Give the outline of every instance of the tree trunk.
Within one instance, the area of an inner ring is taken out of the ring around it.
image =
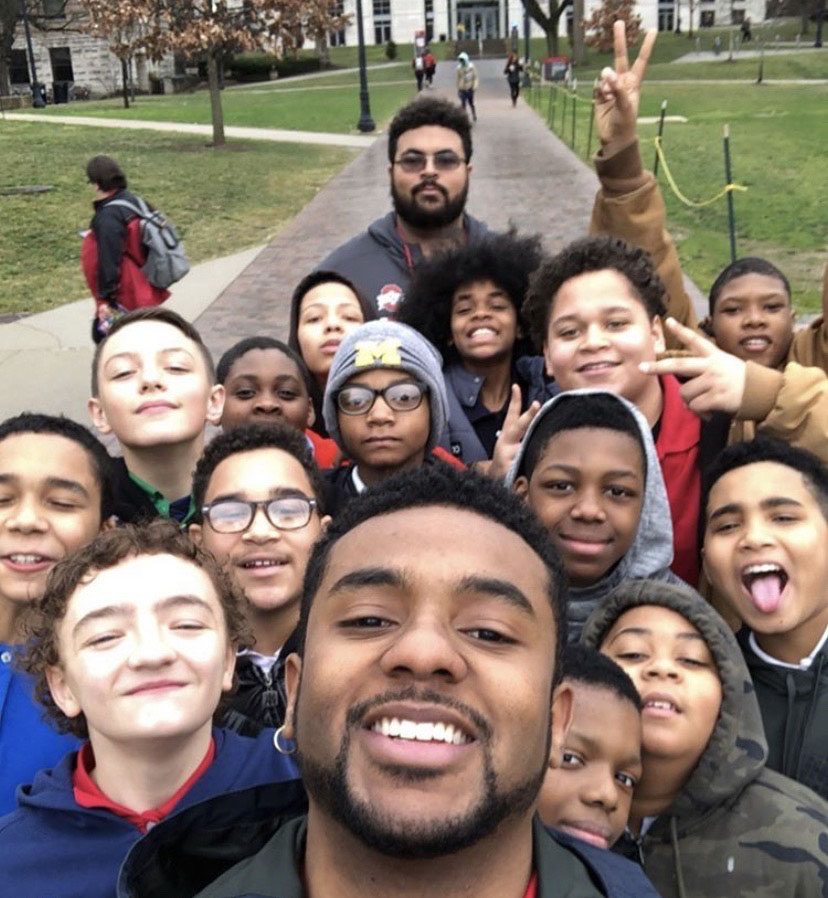
[[[5,59],[0,57],[0,96],[7,96],[11,93],[8,67]]]
[[[129,98],[129,87],[128,64],[126,58],[121,58],[122,87],[124,108],[127,109],[130,107]]]
[[[573,60],[576,65],[582,65],[586,63],[586,51],[584,37],[584,0],[574,0],[573,15]]]
[[[330,53],[327,38],[327,34],[324,32],[319,32],[316,37],[316,50],[319,63],[320,69],[326,69],[330,67]]]
[[[559,41],[557,29],[558,22],[556,20],[546,31],[547,54],[551,56],[557,56],[559,53]]]
[[[820,0],[817,4],[817,16],[816,33],[814,47],[819,48],[823,47],[823,38],[822,40],[824,22],[826,15],[826,0]]]
[[[213,132],[213,147],[222,146],[225,142],[223,115],[217,64],[217,56],[218,50],[211,48],[207,53],[208,71],[208,76]]]
[[[800,32],[803,36],[809,33],[809,14],[810,12],[808,0],[800,0],[800,15],[801,21],[800,28]]]

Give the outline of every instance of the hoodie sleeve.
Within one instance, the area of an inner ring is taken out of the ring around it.
[[[747,361],[746,385],[742,404],[737,414],[737,419],[755,422],[759,433],[782,440],[792,445],[809,450],[828,463],[828,377],[823,369],[816,367],[806,367],[791,361],[780,371]]]
[[[111,303],[117,302],[121,265],[126,234],[126,222],[118,207],[103,205],[93,219],[92,226],[98,246],[98,285],[101,298]]]
[[[612,156],[606,158],[600,150],[594,160],[601,187],[596,195],[590,227],[590,234],[610,234],[646,249],[667,289],[667,313],[688,327],[697,327],[697,319],[691,302],[685,290],[682,272],[675,246],[666,228],[666,211],[658,184],[652,174],[643,169],[637,140]]]

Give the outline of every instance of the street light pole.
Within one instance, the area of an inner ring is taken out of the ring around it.
[[[356,0],[356,9],[358,36],[358,58],[360,89],[359,93],[360,103],[360,117],[356,127],[362,132],[370,132],[375,130],[375,124],[371,116],[367,80],[365,45],[362,6],[362,0]]]
[[[35,108],[43,108],[45,104],[37,77],[36,66],[32,43],[29,23],[27,9],[25,0],[20,0],[21,15],[23,22],[29,57],[31,71],[32,81],[31,87],[32,91],[32,106]]]

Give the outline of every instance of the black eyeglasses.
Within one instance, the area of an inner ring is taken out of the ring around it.
[[[404,412],[411,411],[420,406],[423,398],[428,392],[428,385],[414,380],[395,383],[379,390],[360,384],[347,386],[338,391],[335,398],[338,408],[343,414],[355,416],[367,414],[374,405],[377,397],[381,396],[386,404],[394,411]]]
[[[261,501],[250,501],[238,499],[222,499],[202,507],[202,511],[214,532],[227,534],[242,532],[250,527],[259,508],[263,509],[268,520],[273,527],[280,530],[296,530],[302,528],[308,524],[313,510],[317,507],[317,500],[302,496],[290,496]]]
[[[413,174],[424,172],[429,158],[433,161],[434,169],[439,172],[447,172],[456,170],[460,165],[465,163],[466,159],[449,150],[443,150],[430,155],[418,152],[407,152],[394,162],[404,171]]]

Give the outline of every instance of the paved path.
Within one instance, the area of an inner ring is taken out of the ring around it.
[[[513,224],[523,231],[541,231],[546,248],[553,252],[587,231],[592,204],[598,183],[593,171],[548,130],[542,120],[522,101],[512,108],[500,60],[485,60],[477,63],[482,82],[477,101],[479,119],[474,128],[473,168],[468,210],[497,230]],[[297,282],[331,250],[389,210],[387,143],[382,138],[348,165],[299,214],[195,322],[214,353],[220,353],[245,336],[262,333],[286,337],[290,295]],[[435,89],[453,97],[454,63],[439,62]]]
[[[368,147],[323,188],[270,245],[199,265],[174,289],[170,304],[195,322],[216,355],[244,336],[264,333],[284,337],[287,331],[289,298],[296,283],[331,250],[390,209],[385,138],[367,138]],[[474,129],[473,171],[468,209],[495,229],[505,229],[511,222],[523,232],[541,232],[547,250],[555,251],[587,231],[591,207],[598,182],[592,170],[549,131],[541,119],[521,101],[512,109],[500,60],[480,61],[481,88],[478,97],[479,120]],[[89,299],[0,327],[0,416],[25,410],[62,411],[84,422],[92,346],[87,337],[91,310]],[[453,97],[453,63],[439,63],[435,89]]]
[[[58,115],[47,115],[32,113],[6,113],[5,119],[46,124],[76,125],[120,129],[147,130],[212,136],[212,125],[207,125],[176,122],[152,121],[92,116]],[[362,148],[370,146],[374,143],[375,137],[335,133],[234,126],[225,126],[225,137],[243,139]]]

